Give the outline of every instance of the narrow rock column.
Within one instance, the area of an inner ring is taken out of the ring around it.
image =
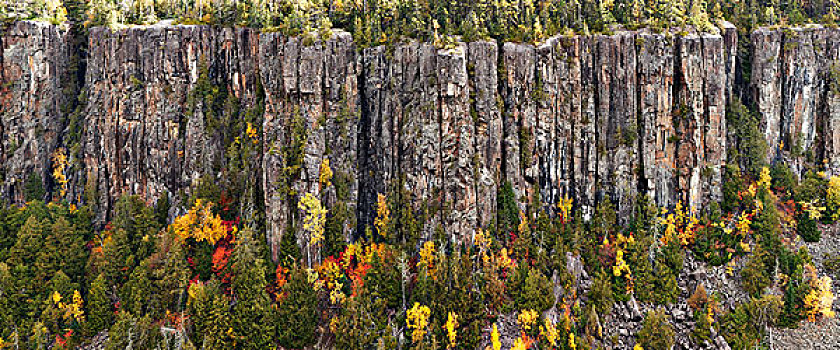
[[[392,71],[402,70],[402,79],[393,79],[396,86],[394,98],[396,102],[394,112],[399,121],[398,172],[404,180],[403,186],[411,196],[409,202],[422,221],[423,239],[430,239],[436,228],[443,224],[442,215],[444,193],[441,140],[441,114],[442,104],[440,97],[437,48],[429,44],[412,44],[396,47],[391,65]]]
[[[500,79],[502,79],[504,108],[502,117],[504,134],[503,148],[505,180],[510,182],[512,186],[521,210],[525,210],[525,205],[532,199],[533,187],[538,169],[537,160],[535,156],[536,144],[535,132],[536,122],[536,102],[533,97],[536,87],[536,54],[534,46],[525,44],[504,43],[502,51],[504,68],[500,70]]]
[[[541,209],[551,215],[555,212],[556,205],[561,197],[560,164],[565,160],[561,156],[558,149],[558,141],[561,141],[558,134],[558,118],[559,92],[558,69],[555,57],[555,47],[558,41],[556,36],[539,45],[536,49],[536,85],[533,95],[536,105],[535,153],[537,161],[538,176],[535,183],[538,187],[539,199],[542,205]]]
[[[668,207],[676,203],[677,194],[675,187],[676,151],[675,132],[672,120],[672,97],[675,47],[673,39],[660,35],[641,33],[636,38],[638,53],[639,116],[641,151],[641,164],[643,171],[644,186],[650,199],[654,200],[657,205]]]
[[[795,29],[787,32],[783,35],[781,71],[782,83],[781,100],[781,112],[780,147],[795,174],[802,174],[803,170],[805,154],[814,146],[816,135],[817,90],[818,78],[816,59],[811,39],[812,30]]]
[[[701,35],[703,43],[702,49],[703,71],[703,114],[702,125],[703,153],[699,156],[703,159],[700,170],[701,182],[700,187],[701,197],[698,201],[690,204],[696,209],[703,209],[710,201],[717,202],[722,201],[723,167],[726,161],[726,143],[727,127],[725,119],[727,81],[725,39],[719,35],[714,35],[705,33]]]
[[[468,43],[467,60],[467,67],[471,106],[470,114],[474,119],[475,125],[475,155],[474,160],[476,168],[475,172],[477,223],[479,227],[485,228],[494,221],[496,213],[496,199],[498,188],[502,180],[502,118],[500,112],[501,99],[498,94],[498,73],[497,69],[498,55],[498,48],[495,42],[483,41]]]
[[[817,146],[819,158],[824,162],[827,172],[832,175],[840,175],[840,31],[833,29],[821,29],[813,34],[813,43],[816,56],[818,60],[820,82],[817,95],[821,97],[817,104],[817,121],[820,132]]]
[[[751,93],[756,104],[760,119],[761,132],[766,136],[768,147],[768,160],[775,160],[779,155],[781,138],[780,131],[782,110],[781,105],[780,52],[782,44],[782,36],[781,32],[764,28],[759,28],[751,34],[751,42],[753,46],[753,56],[750,86]]]
[[[299,246],[310,247],[309,237],[305,236],[301,223],[294,220],[307,215],[296,206],[300,199],[309,194],[319,199],[331,217],[337,215],[343,219],[341,235],[350,236],[355,228],[355,208],[357,200],[358,176],[356,169],[358,110],[357,70],[354,46],[348,33],[336,32],[328,39],[309,43],[297,38],[287,38],[275,33],[262,34],[260,45],[260,71],[265,91],[265,109],[263,129],[265,141],[265,152],[263,164],[267,229],[266,235],[275,260],[283,234],[296,233]],[[314,244],[307,253],[314,262],[320,255]],[[321,176],[328,166],[333,175],[329,182]]]
[[[724,43],[724,61],[726,76],[726,95],[727,107],[733,93],[736,82],[736,62],[738,46],[738,30],[733,24],[727,21],[723,21],[720,26],[722,36]]]
[[[549,159],[548,168],[555,172],[553,185],[557,188],[549,188],[554,195],[551,206],[556,213],[558,201],[567,198],[573,199],[573,204],[583,204],[585,200],[575,198],[575,154],[577,150],[575,130],[575,124],[580,122],[580,98],[579,94],[581,85],[580,76],[580,41],[578,37],[558,37],[547,42],[553,48],[551,57],[554,75],[552,92],[548,93],[551,97],[551,105],[555,113],[554,117],[555,125],[554,129],[555,137],[552,141],[555,149],[554,162]]]
[[[357,171],[358,135],[360,113],[359,106],[358,68],[356,48],[351,35],[346,32],[335,32],[333,38],[325,43],[325,67],[324,106],[326,135],[325,158],[329,160],[329,166],[333,174],[330,186],[323,190],[324,203],[330,211],[328,215],[343,219],[343,234],[347,240],[355,236],[359,183],[361,174]]]
[[[622,223],[628,222],[631,218],[636,197],[638,166],[637,142],[639,130],[636,115],[637,111],[636,66],[635,37],[632,32],[624,32],[614,35],[606,36],[600,35],[596,36],[597,50],[595,54],[595,72],[597,101],[596,105],[597,169],[596,191],[598,199],[610,198],[616,206],[617,212]]]
[[[439,147],[442,175],[441,182],[444,193],[444,228],[452,242],[459,243],[467,238],[471,241],[473,232],[478,228],[476,187],[474,182],[476,170],[479,164],[475,164],[477,152],[475,148],[476,136],[475,122],[470,112],[470,97],[467,67],[467,44],[460,43],[451,49],[440,49],[437,53],[437,68],[440,99],[441,142]]]
[[[703,49],[701,36],[695,33],[690,33],[677,38],[678,55],[677,59],[677,93],[675,97],[675,127],[677,137],[676,141],[677,189],[681,195],[682,205],[693,210],[700,209],[701,197],[700,169],[703,165],[703,160],[705,151],[703,139],[704,135],[704,79],[705,65],[703,59]]]
[[[582,211],[583,218],[587,220],[595,213],[596,200],[597,159],[598,155],[596,123],[596,101],[595,62],[594,57],[596,46],[596,42],[592,36],[585,37],[580,36],[564,40],[568,42],[565,55],[575,64],[570,65],[569,73],[572,83],[569,87],[571,94],[570,98],[573,138],[573,192],[576,203],[575,208]]]

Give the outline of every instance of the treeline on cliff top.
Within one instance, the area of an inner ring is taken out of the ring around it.
[[[607,0],[593,1],[571,0],[481,0],[470,1],[454,0],[30,0],[29,6],[14,6],[7,2],[0,4],[0,17],[10,16],[14,11],[17,18],[43,19],[58,23],[70,19],[77,23],[112,26],[155,23],[161,20],[172,19],[185,24],[237,25],[280,31],[289,35],[298,35],[338,28],[351,32],[360,46],[382,44],[405,38],[412,38],[434,42],[445,42],[458,35],[467,41],[483,38],[534,43],[558,33],[575,33],[608,32],[618,26],[631,29],[641,27],[659,29],[691,25],[703,31],[715,32],[717,20],[727,20],[746,30],[759,25],[800,25],[808,23],[819,23],[835,26],[840,15],[840,0],[786,1],[746,0]]]

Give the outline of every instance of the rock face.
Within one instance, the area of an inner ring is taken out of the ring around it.
[[[186,200],[191,188],[205,175],[214,178],[220,171],[220,164],[225,161],[225,146],[223,142],[222,111],[214,110],[220,106],[245,110],[254,105],[257,92],[256,62],[259,37],[257,32],[246,29],[219,29],[203,26],[153,26],[114,31],[104,28],[93,28],[90,33],[90,52],[85,80],[88,95],[83,143],[83,158],[87,187],[95,189],[99,195],[98,202],[107,212],[114,200],[123,194],[138,194],[151,201],[166,196],[174,202]]]
[[[268,242],[275,260],[281,237],[303,215],[295,204],[300,197],[308,193],[320,199],[332,215],[342,215],[347,218],[340,223],[344,233],[349,236],[353,232],[358,189],[357,159],[358,101],[358,71],[355,47],[348,33],[340,32],[328,40],[306,43],[298,38],[288,38],[275,34],[262,34],[259,44],[259,74],[265,90],[265,110],[263,126],[264,146],[262,169],[264,181]],[[321,180],[321,175],[328,168],[333,174],[329,182]]]
[[[55,187],[52,175],[52,157],[59,145],[65,122],[62,108],[66,98],[63,93],[62,80],[67,71],[68,53],[66,41],[67,31],[61,27],[38,22],[20,21],[10,26],[0,36],[0,105],[0,134],[2,138],[0,145],[0,168],[2,174],[0,181],[0,198],[6,201],[21,203],[27,199],[44,199],[49,190]]]
[[[682,201],[695,209],[720,196],[720,166],[725,162],[725,103],[734,72],[735,30],[724,31],[724,36],[689,33],[686,37],[630,30],[611,35],[554,37],[539,45],[485,42],[459,43],[443,49],[419,42],[357,50],[349,34],[338,31],[328,39],[292,38],[250,29],[161,25],[115,30],[94,27],[89,38],[90,53],[84,84],[87,96],[77,171],[71,174],[70,193],[93,200],[106,214],[120,194],[139,194],[151,202],[163,197],[183,208],[203,181],[257,188],[246,202],[250,211],[264,211],[267,237],[275,257],[283,233],[295,232],[301,246],[307,242],[300,220],[305,215],[296,204],[309,193],[322,201],[346,238],[357,237],[374,223],[379,194],[410,208],[425,239],[441,229],[455,242],[470,240],[475,230],[495,222],[496,194],[505,181],[512,183],[521,210],[537,199],[547,213],[554,215],[562,198],[574,198],[575,208],[588,218],[600,200],[612,199],[624,221],[631,216],[637,199],[643,194],[666,206]],[[21,77],[23,50],[57,51],[42,60],[66,56],[51,38],[35,46],[38,35],[62,35],[52,26],[22,22],[4,38],[4,77]],[[20,104],[27,91],[22,84],[4,90],[11,107],[5,109],[4,128],[27,115],[21,108],[41,108],[37,113],[61,120],[59,79],[43,80],[45,98]],[[63,129],[59,122],[47,129],[57,136],[38,138],[38,150],[18,156],[39,164],[13,170],[19,177],[35,168],[47,185],[51,183],[49,154],[59,146]],[[231,158],[231,148],[249,141],[260,146],[238,158]],[[230,177],[228,164],[244,162],[246,175]],[[16,196],[7,177],[6,195]],[[28,164],[22,161],[9,162],[8,168]],[[33,46],[12,45],[22,40]]]
[[[588,218],[599,201],[610,198],[624,221],[632,215],[637,199],[646,195],[663,207],[681,203],[696,210],[721,197],[721,168],[726,162],[726,107],[735,87],[736,29],[724,24],[721,34],[620,31],[613,35],[555,36],[538,45],[487,42],[457,43],[444,48],[417,42],[358,50],[349,34],[337,31],[329,38],[292,38],[240,28],[160,25],[114,30],[94,27],[90,32],[87,68],[83,83],[86,94],[78,128],[68,122],[72,114],[62,109],[69,51],[62,28],[42,23],[17,22],[2,32],[2,177],[0,197],[20,204],[32,192],[54,197],[64,187],[53,175],[53,154],[64,152],[68,160],[66,200],[94,202],[107,214],[120,194],[139,194],[151,202],[164,197],[176,205],[170,214],[177,215],[204,181],[249,190],[237,204],[252,217],[265,217],[266,236],[276,257],[281,235],[293,231],[302,246],[308,241],[302,229],[298,200],[310,193],[328,209],[332,227],[351,240],[373,226],[379,194],[411,210],[425,239],[441,231],[454,242],[469,241],[476,229],[495,223],[497,191],[509,180],[521,210],[530,209],[529,201],[539,200],[540,209],[554,216],[561,199],[574,198],[574,208]],[[801,173],[811,161],[824,162],[828,171],[837,173],[840,161],[840,31],[811,27],[787,30],[757,29],[749,39],[754,50],[749,87],[770,146],[769,159],[785,162]]]
[[[837,89],[840,73],[838,69],[840,38],[838,30],[814,27],[777,30],[762,28],[755,31],[751,37],[753,56],[751,92],[756,103],[769,148],[768,161],[783,162],[791,167],[797,175],[802,175],[807,162],[823,162],[830,173],[837,174],[840,164],[837,122],[840,117],[837,106]]]

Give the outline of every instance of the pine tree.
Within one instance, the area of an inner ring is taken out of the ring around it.
[[[44,240],[44,245],[39,254],[36,266],[42,276],[48,276],[53,274],[56,270],[61,270],[74,278],[78,278],[83,275],[85,261],[87,260],[87,252],[81,234],[63,217],[58,217],[51,226],[48,234]]]
[[[14,245],[9,249],[9,258],[8,262],[13,266],[17,266],[29,271],[34,268],[34,265],[43,248],[44,243],[43,239],[47,234],[45,225],[35,216],[30,216],[17,233],[17,239]],[[27,274],[27,278],[34,278],[34,274]]]
[[[221,293],[217,279],[206,283],[200,282],[193,283],[188,290],[188,298],[187,302],[190,319],[193,324],[194,330],[190,335],[192,343],[197,344],[198,348],[215,349],[232,348],[234,343],[230,313],[230,300],[227,295]]]
[[[110,328],[108,334],[109,335],[105,350],[121,350],[126,349],[133,343],[134,337],[133,330],[135,329],[136,321],[130,313],[123,310],[119,312],[116,318],[116,322]]]

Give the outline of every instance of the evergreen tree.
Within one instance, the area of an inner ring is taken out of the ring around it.
[[[273,335],[275,331],[269,297],[265,290],[267,284],[265,264],[258,254],[252,231],[248,228],[241,230],[236,240],[237,244],[233,251],[232,280],[232,294],[234,298],[232,313],[232,324],[236,339],[242,344],[244,349],[264,349],[270,347],[274,339]],[[291,327],[296,331],[301,331],[301,328]],[[311,295],[315,292],[310,290]],[[314,338],[314,328],[312,332]]]
[[[230,331],[232,328],[229,310],[230,301],[226,295],[222,293],[216,280],[206,283],[198,282],[191,285],[188,292],[189,297],[187,302],[190,318],[193,324],[194,330],[190,335],[194,344],[198,344],[202,348],[213,349],[232,348],[234,340]]]
[[[114,316],[112,302],[108,295],[108,287],[105,278],[103,274],[99,274],[89,288],[87,302],[87,317],[85,326],[86,334],[91,335],[96,334],[102,330],[106,329],[112,324]]]
[[[316,340],[316,329],[318,324],[317,305],[317,296],[307,278],[305,270],[296,266],[291,269],[289,279],[282,291],[283,295],[277,313],[276,329],[278,344],[284,348],[301,349],[314,344]]]
[[[285,267],[290,267],[294,265],[302,263],[302,254],[299,246],[298,246],[294,228],[288,230],[282,235],[277,259],[277,263]]]

